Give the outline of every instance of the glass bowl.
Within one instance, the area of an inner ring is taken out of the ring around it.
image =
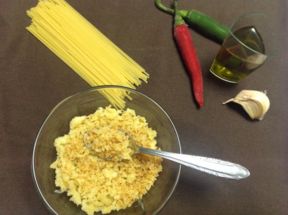
[[[78,93],[67,98],[62,101],[53,109],[44,122],[39,131],[34,145],[32,161],[32,172],[34,181],[37,189],[42,199],[51,212],[55,214],[68,215],[85,215],[86,213],[82,211],[80,207],[70,201],[65,192],[60,194],[56,192],[57,188],[54,181],[55,177],[54,169],[50,169],[50,165],[56,158],[56,151],[53,144],[55,138],[68,133],[69,129],[69,123],[72,117],[94,113],[98,107],[106,107],[111,103],[102,95],[103,91],[111,91],[128,92],[131,99],[126,99],[126,108],[130,108],[135,110],[137,114],[145,117],[150,127],[157,131],[157,144],[163,150],[172,152],[181,153],[181,148],[179,138],[176,130],[171,120],[165,111],[154,101],[147,96],[139,92],[125,87],[115,86],[102,86]],[[163,160],[163,170],[150,190],[143,197],[141,203],[136,202],[130,207],[126,209],[118,211],[114,211],[110,214],[124,215],[134,214],[132,215],[143,214],[157,214],[169,199],[175,188],[180,174],[181,166],[171,161]]]

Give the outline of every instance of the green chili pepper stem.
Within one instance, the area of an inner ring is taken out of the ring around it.
[[[161,0],[155,0],[155,3],[156,7],[162,11],[167,13],[171,15],[175,15],[175,10],[164,5]],[[181,15],[183,17],[188,16],[186,15],[190,12],[186,10],[177,10],[179,15]]]
[[[155,0],[155,5],[161,10],[171,15],[174,15],[174,9],[167,7],[163,4],[162,4],[161,0]]]

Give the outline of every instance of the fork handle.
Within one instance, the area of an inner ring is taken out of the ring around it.
[[[247,177],[251,174],[250,173],[248,169],[238,164],[233,163],[231,162],[213,158],[199,156],[182,154],[168,152],[139,147],[139,152],[141,153],[158,156],[181,164],[201,171],[210,174],[220,177],[223,177],[231,179],[242,179]]]

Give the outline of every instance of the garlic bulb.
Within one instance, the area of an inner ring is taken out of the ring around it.
[[[222,103],[225,104],[231,102],[236,102],[234,103],[240,104],[247,113],[251,119],[255,119],[262,120],[264,116],[268,110],[270,106],[270,102],[268,97],[265,92],[258,91],[254,90],[241,90],[236,96],[236,97],[230,99]]]

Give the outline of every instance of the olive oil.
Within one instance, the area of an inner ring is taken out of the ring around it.
[[[266,59],[264,43],[259,33],[254,26],[249,26],[240,29],[234,32],[234,35],[230,35],[224,42],[221,48],[213,62],[210,70],[214,75],[223,80],[232,83],[236,83],[243,79],[247,76],[253,71],[263,64]]]

